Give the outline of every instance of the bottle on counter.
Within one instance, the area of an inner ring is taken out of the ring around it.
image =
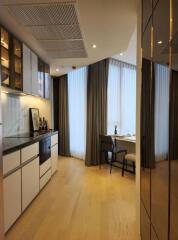
[[[48,129],[47,122],[43,116],[43,130],[47,131]]]
[[[42,119],[40,116],[39,121],[39,131],[41,131],[43,126]]]

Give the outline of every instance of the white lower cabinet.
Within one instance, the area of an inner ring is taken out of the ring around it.
[[[58,144],[57,144],[52,147],[51,148],[51,162],[52,176],[58,169]]]
[[[21,214],[21,169],[18,170],[7,177],[3,180],[4,196],[4,218],[5,232],[8,230]]]
[[[39,192],[39,158],[36,158],[23,167],[22,168],[22,210],[23,212],[26,208],[37,195]]]
[[[51,167],[40,179],[40,190],[42,190],[42,189],[48,182],[51,178]]]

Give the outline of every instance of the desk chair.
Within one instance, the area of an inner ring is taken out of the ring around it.
[[[127,154],[127,150],[123,149],[120,148],[115,145],[111,136],[104,135],[100,135],[100,155],[99,166],[101,169],[102,157],[102,153],[105,153],[105,161],[106,159],[106,154],[108,159],[108,153],[111,152],[110,170],[110,174],[111,174],[112,168],[114,162],[117,162],[117,157],[116,159],[117,154],[118,154],[122,153],[124,157],[126,154]],[[124,158],[123,157],[123,162],[124,160]]]
[[[124,175],[124,174],[125,169],[126,171],[125,166],[127,166],[127,160],[131,161],[132,163],[133,168],[133,172],[131,172],[135,174],[135,168],[136,158],[136,154],[134,153],[129,153],[125,155],[123,160],[122,175],[123,177]]]

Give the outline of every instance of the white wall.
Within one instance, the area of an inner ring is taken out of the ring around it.
[[[41,116],[46,118],[48,122],[48,125],[51,129],[51,105],[49,100],[46,100],[41,98],[30,96],[17,96],[11,95],[4,93],[2,93],[2,115],[3,131],[3,135],[4,137],[12,135],[18,133],[22,133],[30,131],[29,126],[29,108],[38,108]]]

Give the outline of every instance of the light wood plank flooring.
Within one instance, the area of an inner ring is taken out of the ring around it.
[[[101,170],[97,167],[85,167],[84,162],[73,158],[63,158],[59,157],[59,170],[48,184],[16,223],[6,236],[6,240],[138,240],[136,221],[136,196],[135,177],[131,174],[127,174],[121,178],[121,171],[114,167],[112,174],[109,174],[109,170],[107,165],[103,166]]]

